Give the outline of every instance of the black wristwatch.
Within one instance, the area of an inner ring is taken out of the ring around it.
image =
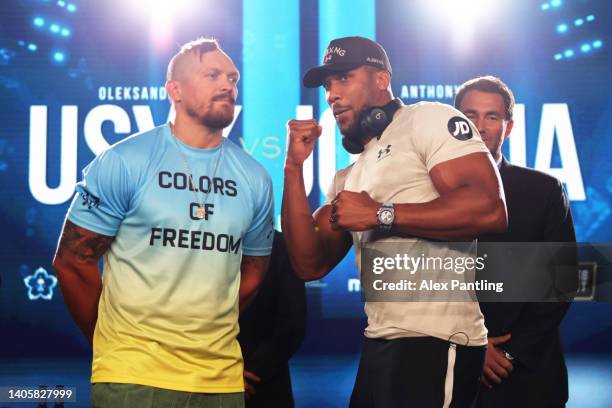
[[[392,203],[384,202],[380,208],[377,213],[378,226],[381,230],[386,231],[391,231],[394,221],[395,215],[394,207]]]

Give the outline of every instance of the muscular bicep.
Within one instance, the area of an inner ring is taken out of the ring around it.
[[[69,261],[83,263],[97,263],[100,258],[107,252],[114,238],[113,236],[108,236],[96,233],[78,226],[66,219],[60,238],[55,256],[54,264],[60,261]]]
[[[433,167],[430,172],[431,179],[436,189],[441,196],[463,187],[474,187],[482,190],[494,197],[504,198],[503,189],[497,168],[490,155],[486,153],[477,152],[440,163]]]
[[[349,232],[340,229],[336,230],[332,228],[332,224],[329,222],[332,206],[328,204],[321,206],[314,214],[316,232],[320,234],[323,245],[322,251],[325,251],[326,265],[329,270],[333,269],[346,255],[352,244],[352,238]]]

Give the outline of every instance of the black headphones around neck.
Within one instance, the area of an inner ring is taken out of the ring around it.
[[[383,106],[377,107],[372,107],[363,111],[360,117],[359,124],[366,134],[379,137],[391,122],[396,111],[404,105],[400,98],[395,98]]]
[[[396,111],[404,105],[400,98],[395,98],[383,106],[371,107],[365,110],[360,114],[359,123],[364,136],[376,136],[378,139],[391,122]],[[344,136],[342,143],[344,147],[349,153],[358,154],[365,150],[361,140],[355,140]]]

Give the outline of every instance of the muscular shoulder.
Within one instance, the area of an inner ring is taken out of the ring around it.
[[[137,133],[126,138],[114,144],[98,155],[94,161],[98,162],[100,171],[108,172],[112,173],[119,166],[122,170],[132,183],[140,185],[148,179],[164,161],[164,153],[167,147],[164,132],[169,131],[166,124],[149,130]]]
[[[401,135],[402,138],[414,139],[418,139],[422,138],[424,134],[430,135],[443,135],[444,137],[451,136],[455,126],[455,121],[461,121],[465,122],[466,132],[468,126],[472,128],[471,135],[474,135],[476,139],[480,139],[478,132],[472,125],[470,121],[459,111],[449,105],[436,102],[420,102],[402,107],[389,128],[395,130],[396,135]]]
[[[162,125],[149,130],[137,133],[130,136],[112,145],[109,150],[121,157],[129,163],[137,163],[142,160],[144,162],[152,159],[155,152],[163,148],[164,142],[163,134],[167,131],[167,125]]]
[[[455,116],[465,117],[462,113],[450,105],[437,102],[419,102],[414,104],[408,105],[402,108],[398,117],[399,120],[403,122],[412,121],[438,121],[446,119],[447,120]]]

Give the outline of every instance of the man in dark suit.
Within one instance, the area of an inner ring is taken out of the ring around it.
[[[291,408],[294,404],[288,361],[298,349],[305,335],[306,307],[305,283],[295,275],[289,260],[283,236],[280,232],[275,232],[272,252],[267,273],[252,304],[239,317],[240,331],[238,337],[243,353],[245,372],[246,408],[266,408],[270,407]]]
[[[533,408],[564,407],[568,397],[568,382],[559,329],[560,324],[569,307],[569,302],[509,302],[503,303],[481,303],[481,307],[489,333],[488,344],[482,381],[483,385],[478,402],[478,407],[510,407]],[[487,76],[468,81],[458,89],[454,105],[475,124],[498,166],[505,193],[508,216],[508,230],[504,233],[480,237],[483,242],[575,242],[575,234],[568,202],[561,183],[554,177],[538,171],[510,164],[501,154],[502,145],[512,130],[513,120],[514,96],[508,87],[498,78]],[[505,281],[514,279],[505,275]]]

